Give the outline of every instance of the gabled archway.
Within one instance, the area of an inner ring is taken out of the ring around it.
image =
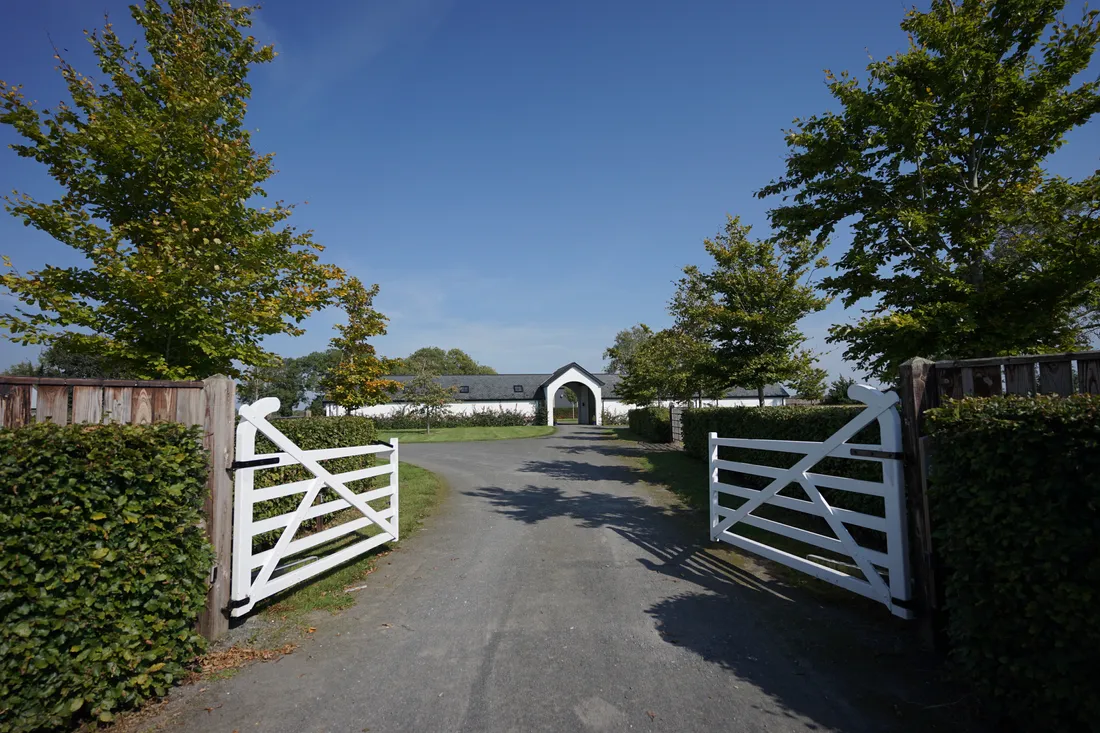
[[[544,394],[547,401],[547,425],[553,426],[554,422],[553,411],[554,398],[558,390],[572,382],[586,387],[591,395],[591,404],[583,405],[588,418],[587,424],[601,425],[603,408],[602,401],[602,389],[603,383],[582,367],[574,362],[563,367],[553,374],[543,385]]]

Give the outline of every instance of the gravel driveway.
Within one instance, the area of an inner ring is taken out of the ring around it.
[[[300,650],[276,663],[258,664],[211,688],[171,725],[191,731],[624,731],[722,731],[891,730],[864,718],[834,675],[818,674],[769,613],[795,604],[734,565],[703,549],[706,525],[695,516],[692,531],[621,456],[622,450],[598,428],[568,427],[545,439],[402,446],[402,458],[443,475],[450,487],[449,495],[422,529],[379,563],[356,607],[319,625],[319,630]]]

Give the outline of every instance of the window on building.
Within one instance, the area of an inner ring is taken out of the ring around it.
[[[513,389],[514,393],[520,393],[524,392],[524,389],[522,385],[514,385]]]
[[[469,391],[469,386],[464,385],[459,387],[459,392],[464,394],[468,394],[470,390]]]

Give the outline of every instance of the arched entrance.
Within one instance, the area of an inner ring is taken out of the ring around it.
[[[571,388],[578,398],[578,424],[602,425],[602,382],[578,365],[574,363],[560,369],[543,385],[547,408],[547,425],[554,425],[554,412],[553,407],[559,392],[565,387]]]
[[[594,412],[595,397],[591,388],[582,382],[570,382],[559,388],[555,394],[554,404],[557,411],[564,407],[571,407],[577,424],[584,425],[594,425]],[[577,402],[571,406],[565,391],[570,389]]]

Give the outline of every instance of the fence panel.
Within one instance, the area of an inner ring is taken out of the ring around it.
[[[1040,392],[1044,394],[1054,394],[1067,396],[1073,393],[1072,374],[1072,364],[1069,360],[1062,362],[1043,362],[1039,364],[1039,380]]]
[[[104,422],[126,424],[130,422],[133,391],[133,387],[115,386],[107,386],[105,392]]]
[[[103,406],[103,387],[96,385],[91,386],[73,386],[73,424],[80,424],[91,423],[96,424],[102,422]]]
[[[1034,364],[1005,364],[1005,373],[1006,390],[1008,394],[1025,396],[1035,394],[1037,390],[1035,368]]]
[[[69,388],[63,384],[58,386],[39,386],[35,414],[37,422],[51,421],[59,425],[66,425],[69,417]]]
[[[1079,375],[1078,382],[1081,392],[1096,395],[1100,395],[1100,358],[1094,359],[1083,359],[1079,360]]]

